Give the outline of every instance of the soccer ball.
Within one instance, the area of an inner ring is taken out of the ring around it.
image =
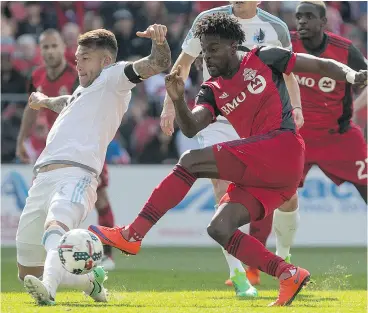
[[[58,248],[58,252],[60,260],[64,268],[70,273],[80,275],[88,273],[92,271],[94,267],[100,263],[103,256],[103,247],[99,238],[89,231],[84,229],[75,229],[64,234],[60,241]]]

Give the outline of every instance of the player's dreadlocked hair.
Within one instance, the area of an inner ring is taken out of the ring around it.
[[[245,34],[241,27],[240,23],[233,17],[229,15],[222,13],[214,13],[206,16],[202,18],[196,23],[196,27],[194,33],[195,37],[199,38],[203,35],[217,35],[221,38],[237,41],[239,44],[245,41]]]

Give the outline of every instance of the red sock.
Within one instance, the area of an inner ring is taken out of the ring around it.
[[[136,240],[141,240],[157,221],[169,210],[182,201],[196,180],[196,177],[183,167],[179,165],[176,165],[173,170],[155,189],[139,214],[132,224],[129,225],[129,234],[127,239],[133,238]]]
[[[232,255],[244,263],[253,268],[257,268],[262,271],[272,276],[278,277],[284,272],[289,269],[295,268],[294,266],[285,262],[284,260],[266,249],[258,240],[249,235],[245,234],[238,230],[236,230],[225,247],[226,250]]]
[[[97,210],[98,214],[98,224],[102,226],[111,227],[115,226],[114,225],[114,217],[109,201],[106,206],[101,210]],[[104,254],[110,257],[112,257],[112,247],[107,245],[102,246],[104,250]]]
[[[250,223],[250,230],[249,234],[255,238],[259,241],[265,246],[272,229],[273,215],[273,214],[268,215],[268,216],[261,220],[253,222]]]

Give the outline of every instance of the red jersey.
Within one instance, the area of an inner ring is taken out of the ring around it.
[[[216,78],[212,78],[203,83],[200,91],[196,100],[196,105],[200,105],[209,109],[212,113],[215,119],[217,115],[222,115],[228,119],[241,138],[246,138],[250,136],[269,133],[274,130],[283,129],[287,129],[297,132],[293,117],[291,103],[283,77],[283,73],[289,74],[294,66],[296,58],[295,54],[286,49],[267,47],[258,47],[253,49],[245,55],[240,65],[238,72],[230,79],[225,79],[221,77]]]
[[[299,84],[304,118],[304,125],[301,130],[302,134],[309,131],[320,131],[333,133],[340,130],[342,132],[349,128],[352,115],[352,111],[353,101],[351,84],[341,81],[336,81],[328,77],[324,77],[318,74],[297,72],[294,73]],[[353,46],[351,41],[337,35],[330,33],[325,33],[324,39],[322,44],[318,51],[307,51],[298,36],[297,32],[291,32],[293,51],[297,53],[306,53],[314,55],[318,57],[332,59],[347,65],[357,71],[367,68],[364,58],[357,48]]]
[[[31,79],[29,83],[29,93],[36,91],[41,92],[50,97],[55,97],[63,95],[71,95],[73,91],[76,82],[78,78],[77,72],[74,66],[68,63],[65,68],[61,74],[56,79],[52,80],[47,77],[47,72],[45,66],[38,67],[32,72]],[[58,115],[58,114],[50,110],[46,109],[42,111],[46,117],[49,129],[51,128]]]

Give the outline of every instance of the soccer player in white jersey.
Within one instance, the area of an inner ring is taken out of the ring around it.
[[[251,48],[255,45],[268,45],[281,46],[287,49],[292,49],[289,32],[286,24],[276,17],[258,8],[258,2],[252,1],[236,1],[224,6],[205,11],[198,15],[182,46],[182,51],[174,65],[172,71],[176,70],[180,64],[184,81],[188,77],[191,65],[201,52],[200,40],[192,35],[196,24],[202,17],[217,12],[221,12],[234,15],[242,25],[247,39],[239,49]],[[287,204],[275,211],[273,219],[275,231],[277,238],[277,254],[285,259],[289,259],[289,251],[283,247],[290,247],[295,235],[299,219],[297,198],[293,197]],[[247,268],[247,279],[241,262],[222,249],[230,269],[230,279],[224,282],[228,285],[234,285],[237,296],[255,296],[255,290],[250,284],[260,284],[260,273],[258,269]],[[200,132],[197,136],[201,148],[210,146],[222,142],[238,139],[238,135],[228,121],[223,117],[218,117],[217,121]],[[284,77],[294,109],[294,114],[297,126],[301,127],[304,121],[301,106],[299,87],[295,78],[292,74]],[[161,128],[166,135],[172,135],[174,128],[175,111],[171,99],[166,95],[161,116]],[[259,222],[251,223],[249,233],[265,245],[267,239],[271,231],[272,223],[272,216]],[[216,180],[212,180],[217,204],[228,188],[228,182]],[[203,76],[205,81],[210,77],[204,63],[203,66]]]
[[[36,177],[30,190],[19,224],[16,239],[18,270],[19,279],[24,281],[24,286],[39,305],[54,305],[56,292],[59,285],[73,286],[82,289],[96,301],[107,302],[106,291],[103,286],[106,274],[102,267],[98,267],[93,272],[86,275],[73,275],[62,268],[57,249],[61,236],[71,229],[77,228],[94,206],[96,198],[97,179],[102,169],[108,145],[115,135],[130,101],[132,88],[138,83],[167,69],[171,63],[171,51],[165,38],[167,30],[165,25],[155,25],[149,26],[145,32],[137,32],[138,36],[152,39],[152,49],[150,55],[132,63],[122,61],[116,63],[117,43],[114,33],[103,29],[94,30],[79,36],[76,57],[76,65],[80,85],[71,96],[49,98],[38,92],[30,94],[29,104],[31,108],[37,110],[44,106],[59,114],[47,138],[46,146],[36,163],[34,169]]]

